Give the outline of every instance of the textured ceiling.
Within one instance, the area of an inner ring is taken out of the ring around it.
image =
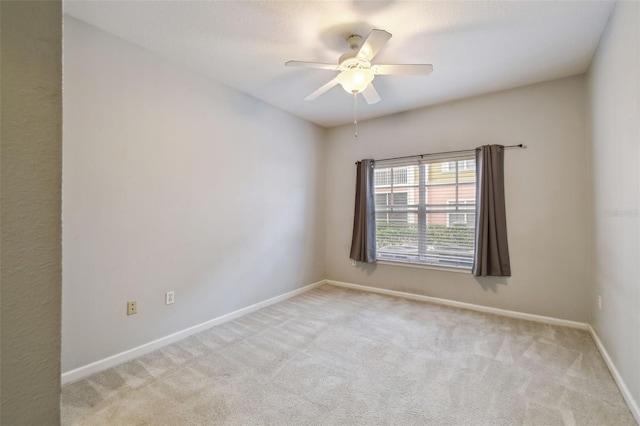
[[[291,59],[307,61],[334,62],[349,48],[344,40],[351,32],[366,36],[372,28],[388,30],[393,37],[372,63],[432,63],[435,71],[429,76],[377,76],[373,81],[383,101],[369,106],[359,97],[359,119],[372,118],[424,106],[581,73],[586,71],[613,6],[611,2],[550,1],[466,2],[395,1],[391,0],[369,1],[86,1],[64,1],[65,13],[77,18],[205,74],[219,81],[300,117],[323,126],[332,126],[353,121],[353,103],[351,97],[338,86],[314,101],[305,102],[303,98],[333,77],[336,71],[285,68],[284,63]]]

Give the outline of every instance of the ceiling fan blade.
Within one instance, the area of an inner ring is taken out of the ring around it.
[[[433,66],[430,64],[388,64],[386,65],[372,65],[371,68],[375,75],[429,75],[433,70]]]
[[[368,104],[374,104],[380,101],[381,99],[378,93],[372,83],[370,83],[365,90],[361,92],[363,96]]]
[[[339,70],[339,66],[335,64],[319,63],[315,62],[295,61],[292,60],[285,63],[285,66],[293,67],[312,68],[320,69],[335,70]]]
[[[338,84],[338,83],[337,79],[333,79],[321,87],[304,98],[305,101],[310,101],[315,99],[326,92],[333,87]]]
[[[371,61],[375,55],[379,52],[392,36],[389,32],[382,30],[377,29],[373,29],[367,38],[362,44],[357,54],[357,58],[368,60],[366,61]]]

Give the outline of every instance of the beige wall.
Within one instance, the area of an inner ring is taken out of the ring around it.
[[[136,46],[65,15],[65,41],[63,217],[63,372],[76,368],[325,278],[324,219],[324,130],[164,60]],[[138,315],[126,316],[126,300],[138,301]],[[163,294],[174,289],[176,303],[166,307]]]
[[[59,425],[60,351],[61,235],[60,207],[61,199],[61,121],[62,117],[61,68],[62,21],[61,2],[57,1],[1,1],[0,5],[1,49],[1,81],[0,184],[1,188],[0,227],[1,260],[0,266],[1,406],[0,425]]]
[[[592,202],[591,207],[592,232],[589,239],[591,274],[590,321],[634,398],[640,404],[640,106],[640,4],[636,2],[619,2],[615,8],[599,46],[588,75],[588,112]],[[598,307],[597,296],[601,296],[602,308]]]
[[[327,273],[329,279],[410,292],[505,309],[584,322],[588,319],[587,252],[587,206],[584,77],[578,76],[473,98],[360,123],[358,139],[354,138],[352,125],[330,129],[328,136],[327,171]],[[471,148],[484,144],[519,144],[528,145],[527,150],[507,150],[505,168],[509,239],[513,274],[512,278],[474,278],[468,274],[385,265],[350,265],[349,250],[352,230],[355,171],[354,161],[366,158],[376,159]]]

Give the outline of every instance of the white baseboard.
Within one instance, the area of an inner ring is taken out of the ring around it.
[[[613,377],[620,391],[636,421],[640,426],[640,409],[637,403],[634,399],[612,360],[598,336],[593,328],[589,324],[589,330],[594,341]]]
[[[538,315],[524,313],[479,305],[451,300],[386,289],[355,284],[331,280],[327,280],[326,284],[342,287],[405,298],[415,300],[465,309],[486,313],[550,324],[588,330],[590,328],[589,324],[580,322],[573,321]]]
[[[326,283],[326,280],[322,280],[249,306],[177,332],[128,350],[108,357],[66,372],[61,375],[61,381],[63,385],[80,379],[92,374],[112,367],[143,355],[159,348],[183,339],[201,331],[237,318],[282,301],[296,296]]]

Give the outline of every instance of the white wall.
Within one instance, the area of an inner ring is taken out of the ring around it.
[[[578,321],[587,321],[587,206],[584,78],[580,76],[535,85],[478,97],[360,123],[359,138],[354,138],[352,125],[330,129],[327,156],[327,271],[329,279],[410,292],[505,309]],[[349,250],[352,230],[355,184],[355,161],[364,158],[375,159],[472,148],[484,144],[527,144],[527,150],[508,150],[505,157],[506,197],[512,278],[475,278],[468,274],[384,265],[350,265]]]
[[[63,296],[63,372],[72,369],[325,278],[324,219],[324,130],[190,71],[171,64],[142,49],[70,17],[65,17],[64,40]],[[138,301],[138,315],[126,316],[126,300]],[[175,290],[175,305],[164,305],[164,292]]]
[[[60,321],[61,283],[61,222],[62,78],[62,5],[60,1],[1,1],[0,6],[1,49],[0,146],[1,225],[0,230],[0,290],[2,294],[0,310],[1,329],[0,376],[1,411],[0,425],[54,425],[60,422]]]
[[[616,6],[598,48],[588,75],[588,112],[592,200],[591,205],[592,232],[589,243],[593,248],[590,259],[592,288],[590,305],[591,323],[637,403],[640,403],[640,124],[640,31],[640,4],[635,2],[620,2]],[[603,308],[598,309],[597,298],[600,294]]]

